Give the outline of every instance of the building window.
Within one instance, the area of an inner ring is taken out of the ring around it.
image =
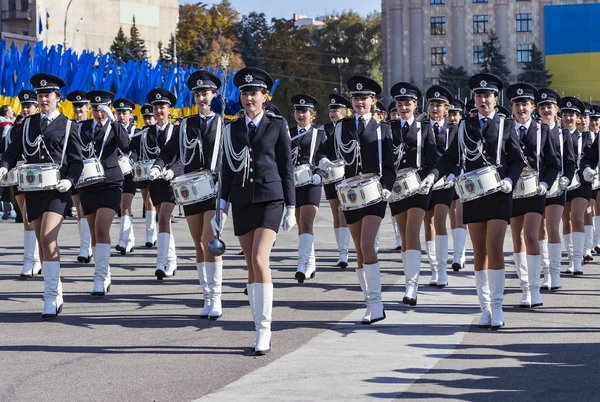
[[[29,0],[21,0],[21,11],[28,11],[29,9]]]
[[[446,47],[432,47],[431,50],[431,64],[432,66],[441,65],[445,65],[446,63]]]
[[[473,3],[486,3],[489,1],[485,0],[473,0]]]
[[[517,44],[517,62],[520,63],[530,62],[532,58],[532,44]]]
[[[473,18],[473,33],[487,33],[488,31],[488,15],[474,15]]]
[[[519,13],[517,14],[516,15],[516,31],[519,32],[531,32],[532,30],[532,13]]]
[[[473,63],[477,64],[481,64],[483,60],[483,54],[484,50],[483,45],[475,45],[477,46],[473,46]]]
[[[445,0],[430,0],[430,4],[432,5],[445,4]]]
[[[439,17],[431,17],[430,20],[430,27],[431,35],[445,35],[446,33],[446,21],[445,16],[441,16]]]

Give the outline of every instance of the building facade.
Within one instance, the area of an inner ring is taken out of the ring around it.
[[[85,50],[108,52],[120,26],[128,37],[134,16],[142,39],[145,40],[150,60],[156,61],[158,57],[158,42],[162,41],[165,46],[176,29],[179,12],[178,0],[106,0],[102,1],[92,0],[0,0],[0,37],[21,45],[26,42],[34,43],[42,40],[48,45],[66,44],[77,52]]]
[[[462,66],[470,74],[479,71],[483,52],[483,42],[487,40],[492,29],[498,37],[502,52],[506,57],[508,66],[511,71],[510,80],[514,82],[521,71],[525,62],[529,61],[531,45],[535,44],[543,53],[544,49],[544,6],[569,4],[600,3],[600,0],[382,0],[382,61],[385,93],[389,98],[389,88],[395,83],[401,81],[410,81],[423,88],[436,84],[442,67],[449,65],[456,67]],[[576,27],[576,21],[565,21],[565,29],[573,29],[568,27]]]

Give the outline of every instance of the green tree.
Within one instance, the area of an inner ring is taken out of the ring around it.
[[[123,60],[129,58],[128,51],[129,53],[129,40],[123,31],[122,27],[120,27],[114,40],[110,48],[110,52],[112,52],[118,59]]]
[[[175,40],[174,35],[171,35],[168,43],[166,47],[164,45],[160,40],[157,45],[159,52],[159,61],[165,61],[169,62],[172,61],[175,52],[174,43]]]
[[[501,52],[498,38],[494,31],[492,30],[489,35],[487,42],[483,41],[483,55],[481,73],[490,73],[499,77],[504,81],[505,87],[509,85],[509,77],[511,72],[507,65],[505,56]]]
[[[524,82],[529,83],[539,88],[543,88],[551,86],[551,80],[552,76],[546,68],[543,56],[541,52],[534,43],[531,50],[531,61],[525,63],[523,70],[518,76],[519,82]]]
[[[238,46],[242,58],[246,66],[253,67],[264,68],[263,53],[262,49],[269,39],[270,33],[270,26],[267,21],[264,13],[252,12],[246,16],[243,16],[237,26],[237,34],[239,38]]]
[[[469,95],[470,91],[468,85],[468,81],[469,77],[467,72],[462,66],[458,67],[449,66],[441,67],[439,79],[439,84],[447,88],[455,95],[459,95],[463,98]]]
[[[135,17],[134,15],[132,22],[132,27],[130,28],[129,51],[131,59],[136,60],[144,60],[147,56],[147,49],[144,40],[140,36],[139,30],[136,25]]]

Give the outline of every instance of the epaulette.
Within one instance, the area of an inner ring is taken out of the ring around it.
[[[270,117],[273,118],[275,118],[283,120],[284,118],[281,116],[276,114],[271,111],[266,111],[265,114]]]

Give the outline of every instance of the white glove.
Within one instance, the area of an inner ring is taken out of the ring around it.
[[[287,232],[288,231],[292,229],[296,224],[295,211],[295,207],[293,206],[288,206],[286,209],[285,214],[283,220],[283,226],[282,224],[283,231]]]
[[[315,173],[312,177],[312,184],[315,185],[321,185],[322,181],[322,179],[320,175],[316,174]]]
[[[161,169],[159,167],[155,166],[153,166],[150,170],[150,171],[148,175],[148,180],[153,181],[161,177],[162,175]]]
[[[1,181],[8,172],[8,169],[4,167],[1,167],[0,170],[0,179]]]
[[[538,186],[538,195],[542,195],[540,196],[546,195],[548,188],[548,187],[547,183],[543,182],[540,182]]]
[[[559,179],[559,187],[561,190],[565,190],[569,185],[570,184],[570,180],[566,177],[565,176],[561,176]]]
[[[115,121],[115,118],[110,108],[106,105],[99,105],[98,108],[98,110],[102,112],[111,122]]]
[[[513,188],[512,181],[510,178],[505,178],[505,179],[501,181],[501,186],[500,190],[505,193],[511,193]]]
[[[382,189],[382,195],[384,200],[387,201],[391,195],[391,191],[390,191],[386,189]]]
[[[447,177],[444,185],[444,189],[448,189],[453,187],[455,184],[456,178],[454,174],[450,173]]]
[[[222,233],[227,217],[227,215],[223,209],[222,208],[219,212],[215,214],[211,221],[211,225],[213,232],[214,235],[217,236],[217,233],[220,234]],[[219,218],[219,223],[217,223],[217,218]]]
[[[429,193],[433,185],[434,185],[435,177],[431,172],[430,174],[426,176],[424,180],[421,183],[418,192],[420,194],[425,195]]]
[[[163,179],[167,181],[171,181],[174,177],[174,173],[170,168],[163,173]]]
[[[319,162],[318,167],[320,169],[324,171],[325,171],[331,167],[335,166],[330,160],[326,158],[322,158]]]
[[[588,182],[592,182],[594,178],[594,175],[595,173],[593,169],[589,167],[586,167],[583,172],[583,178]]]
[[[72,184],[69,180],[63,179],[64,180],[60,180],[56,185],[56,190],[57,190],[62,193],[64,193],[68,191],[72,186]]]

